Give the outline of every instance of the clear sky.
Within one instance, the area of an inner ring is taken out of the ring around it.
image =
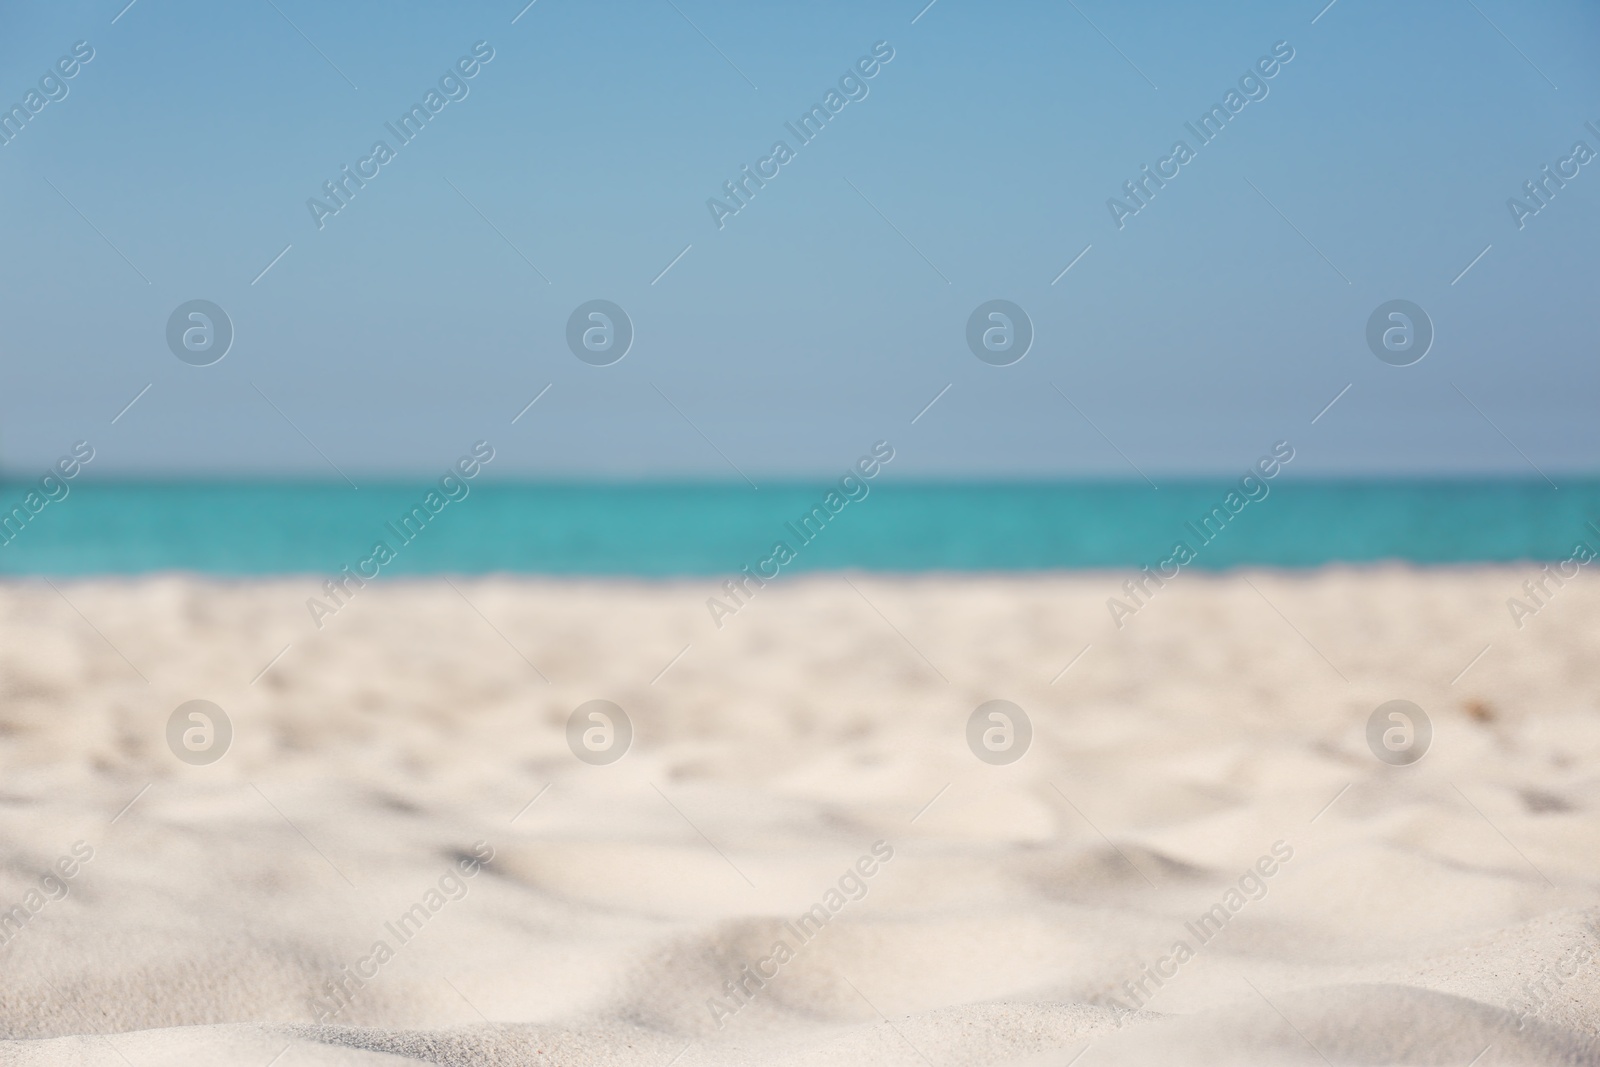
[[[842,469],[881,438],[894,442],[901,476],[972,477],[1234,473],[1286,438],[1302,475],[1594,472],[1600,439],[1594,252],[1600,217],[1600,160],[1584,165],[1519,225],[1506,203],[1584,142],[1600,152],[1600,8],[1574,0],[1531,6],[1500,0],[1196,4],[1093,1],[720,4],[702,0],[436,4],[100,0],[12,7],[0,43],[0,105],[29,113],[0,151],[4,228],[0,465],[26,477],[88,439],[94,475],[327,477],[434,472],[483,438],[496,444],[495,476],[663,478],[814,475]],[[1021,362],[993,367],[968,350],[967,317],[992,298],[1021,306],[1036,336]],[[1420,305],[1436,333],[1421,362],[1392,367],[1368,348],[1368,317],[1394,298]],[[620,362],[595,367],[568,350],[568,317],[595,298],[624,308],[635,336]],[[168,350],[168,317],[197,298],[222,307],[235,333],[223,360],[193,367]],[[721,228],[707,203],[747,164],[777,171]],[[1115,220],[1107,202],[1146,166],[1178,168],[1136,213]],[[316,218],[306,203],[346,166],[377,169],[337,213]],[[1187,129],[1232,89],[1251,96],[1208,145]],[[432,89],[444,103],[408,145],[387,129]],[[846,101],[809,144],[787,129],[834,89]],[[1238,87],[1279,41],[1292,58]],[[893,57],[839,86],[880,41]],[[440,80],[481,42],[471,78]],[[56,72],[81,40],[94,57]],[[1182,139],[1194,158],[1166,164]],[[781,139],[794,157],[766,163]]]

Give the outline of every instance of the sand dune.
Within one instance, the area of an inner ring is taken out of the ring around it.
[[[1182,576],[1117,629],[1105,608],[1124,574],[906,578],[810,575],[773,586],[716,630],[704,609],[712,584],[463,579],[372,585],[319,631],[306,620],[314,580],[13,582],[0,588],[0,1059],[16,1064],[786,1064],[1276,1064],[1600,1064],[1600,594],[1575,583],[1517,629],[1505,605],[1535,568],[1384,569]],[[1382,762],[1368,746],[1368,716],[1391,699],[1415,701],[1433,726],[1428,754],[1408,767]],[[995,766],[968,748],[968,717],[987,700],[1013,700],[1032,722],[1027,754]],[[597,698],[625,709],[634,738],[619,761],[584,763],[569,744],[568,716]],[[217,762],[180,761],[167,741],[173,710],[198,698],[225,710],[233,738]]]

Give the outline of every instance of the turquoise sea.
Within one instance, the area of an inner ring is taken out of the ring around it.
[[[1141,566],[1165,558],[1179,539],[1196,548],[1195,566],[1212,569],[1249,565],[1295,567],[1393,560],[1432,564],[1567,558],[1580,538],[1599,547],[1600,481],[1572,481],[1555,490],[1544,481],[1273,482],[1268,497],[1248,504],[1205,544],[1189,526],[1223,502],[1228,482],[1107,483],[873,484],[867,497],[848,503],[806,544],[790,525],[823,501],[827,483],[745,484],[471,484],[469,495],[444,507],[407,543],[389,526],[423,500],[430,483],[340,484],[80,482],[11,532],[0,552],[0,574],[94,575],[180,570],[227,576],[333,572],[369,557],[380,539],[395,549],[384,575],[507,572],[561,575],[719,575],[765,560],[782,540],[796,553],[784,571],[850,568],[884,572],[997,571]],[[0,482],[0,508],[9,513],[28,493],[29,483]]]

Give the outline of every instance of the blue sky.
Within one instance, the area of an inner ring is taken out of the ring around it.
[[[329,477],[435,471],[481,438],[497,445],[496,477],[805,477],[841,469],[880,438],[896,443],[898,473],[910,478],[1234,473],[1282,438],[1294,442],[1300,475],[1592,473],[1598,449],[1593,242],[1600,219],[1600,161],[1586,166],[1519,230],[1505,203],[1600,124],[1600,12],[1572,1],[1529,10],[1500,0],[1421,3],[1150,5],[1111,2],[722,5],[696,0],[451,6],[251,0],[229,5],[119,0],[13,11],[0,46],[0,103],[16,104],[79,40],[95,55],[1,152],[5,386],[0,392],[0,466],[26,476],[87,438],[96,447],[93,475]],[[1171,146],[1280,40],[1295,57],[1120,230],[1105,203]],[[482,40],[495,57],[320,230],[306,206]],[[996,297],[1021,305],[1037,333],[1027,358],[1007,368],[980,363],[964,342],[968,313]],[[1407,368],[1380,363],[1364,342],[1371,311],[1395,297],[1421,304],[1437,331],[1427,358]],[[224,360],[202,368],[177,360],[164,339],[169,314],[193,298],[224,307],[237,335]],[[622,305],[637,334],[626,359],[591,367],[566,348],[567,316],[592,298]],[[881,40],[895,54],[810,145],[785,130]],[[782,138],[797,154],[720,230],[705,203]]]

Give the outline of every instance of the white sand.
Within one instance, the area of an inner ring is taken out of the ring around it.
[[[1068,1064],[1383,1064],[1600,1064],[1600,594],[1588,579],[1567,587],[1519,632],[1504,606],[1534,569],[1329,571],[1312,575],[1182,576],[1117,632],[1104,607],[1124,575],[951,578],[802,577],[768,589],[717,632],[703,607],[713,585],[466,580],[434,582],[371,586],[317,634],[304,611],[311,579],[227,584],[177,578],[0,585],[0,910],[64,885],[0,950],[0,1062],[24,1064],[714,1064]],[[591,698],[616,700],[633,718],[634,748],[610,767],[580,763],[566,746],[567,714]],[[1413,699],[1432,717],[1433,748],[1410,768],[1379,763],[1364,740],[1368,713],[1391,698]],[[980,763],[964,741],[970,711],[1000,697],[1031,713],[1033,748],[1009,767]],[[198,697],[227,709],[236,737],[220,763],[189,767],[166,748],[171,710]],[[894,852],[808,944],[787,929],[880,840]],[[307,1000],[382,939],[393,952],[342,1012],[319,1024]],[[799,948],[718,1030],[707,1003],[783,939]],[[1136,1013],[1124,988],[1182,938],[1195,950]],[[1227,891],[1278,842],[1293,855],[1260,882],[1266,894],[1227,913]],[[94,854],[62,883],[40,880],[79,841]],[[1221,902],[1229,922],[1204,945],[1185,926]],[[405,944],[384,926],[418,902],[429,917]],[[448,876],[480,840],[494,858],[470,879]]]

